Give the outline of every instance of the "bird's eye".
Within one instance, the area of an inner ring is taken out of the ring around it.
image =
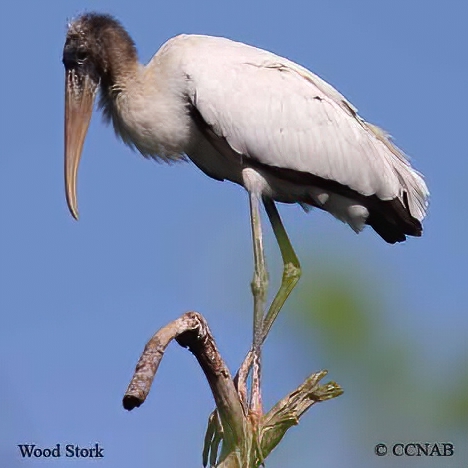
[[[80,48],[71,47],[66,45],[64,49],[63,56],[63,64],[68,68],[72,68],[83,65],[88,58],[88,55],[86,49],[80,47]]]
[[[86,51],[82,50],[77,50],[75,55],[75,59],[77,63],[81,64],[86,60],[87,56],[87,55]]]

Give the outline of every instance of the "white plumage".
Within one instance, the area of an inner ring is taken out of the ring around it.
[[[357,115],[356,110],[342,95],[316,75],[288,60],[263,50],[223,38],[182,34],[168,41],[145,67],[139,66],[131,80],[116,85],[121,91],[116,101],[103,100],[103,105],[113,120],[116,131],[126,143],[139,149],[144,155],[167,160],[180,159],[184,153],[211,177],[229,180],[243,185],[242,169],[251,162],[260,164],[256,166],[267,182],[262,189],[262,194],[283,202],[313,203],[348,224],[356,231],[361,230],[369,215],[370,206],[364,198],[374,195],[381,201],[400,200],[403,206],[407,203],[410,215],[420,222],[426,214],[428,190],[421,176],[412,168],[403,154],[389,139],[383,131],[365,121]],[[268,168],[286,169],[316,176],[326,181],[333,181],[350,190],[344,196],[330,188],[292,181],[277,174],[268,174]],[[363,196],[356,200],[352,192]],[[199,121],[193,118],[196,111]]]
[[[351,104],[331,86],[306,69],[272,53],[226,39],[206,36],[182,35],[168,41],[145,67],[139,64],[135,45],[121,24],[110,16],[91,13],[81,16],[69,25],[63,56],[66,74],[65,111],[65,173],[67,202],[73,217],[78,218],[76,191],[77,171],[96,93],[100,91],[100,103],[106,119],[112,122],[116,132],[126,144],[138,150],[145,156],[168,162],[189,158],[208,175],[219,180],[229,180],[245,187],[249,195],[255,268],[252,289],[254,300],[254,334],[252,348],[251,412],[258,417],[262,414],[260,392],[260,349],[275,319],[300,276],[300,265],[282,223],[274,201],[297,203],[306,208],[313,206],[327,211],[359,232],[367,223],[388,243],[403,242],[407,235],[418,236],[422,234],[421,222],[426,214],[428,191],[422,178],[383,131],[360,118]],[[266,314],[264,309],[268,282],[263,249],[260,215],[260,200],[264,206],[280,248],[284,266],[281,285]]]

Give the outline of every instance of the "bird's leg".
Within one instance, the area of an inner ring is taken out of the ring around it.
[[[276,238],[281,251],[284,267],[282,283],[265,317],[262,327],[262,334],[259,346],[260,349],[267,336],[284,303],[300,278],[301,272],[300,264],[287,235],[276,207],[274,203],[271,199],[265,198],[264,201],[265,208],[270,220]],[[253,347],[244,360],[235,378],[236,384],[241,397],[245,402],[246,388],[246,383],[250,369],[253,367],[255,353]],[[252,229],[254,233],[254,228],[252,223]],[[264,293],[266,294],[266,285]]]
[[[256,429],[262,414],[262,408],[260,386],[260,370],[261,346],[265,340],[272,325],[290,293],[299,279],[301,273],[300,264],[287,235],[274,202],[270,199],[264,199],[264,205],[269,218],[282,255],[284,266],[282,283],[265,317],[264,311],[268,282],[264,256],[258,198],[255,194],[249,192],[255,268],[252,284],[252,290],[254,298],[254,327],[253,346],[247,355],[234,379],[242,403],[246,405],[246,383],[250,369],[252,368],[252,385],[250,405],[250,415],[252,424]],[[221,428],[213,426],[214,413],[210,419],[208,434],[209,444],[204,446],[217,452],[219,441],[222,437]],[[253,435],[253,443],[252,447],[257,453],[258,458],[263,462],[263,456],[257,431]]]
[[[264,253],[259,204],[259,197],[257,193],[249,191],[249,196],[254,257],[254,273],[251,285],[254,302],[253,341],[252,347],[234,379],[239,395],[242,404],[248,414],[253,427],[256,431],[263,414],[261,396],[261,346],[264,340],[263,328],[266,297],[268,284],[268,278]],[[210,417],[205,440],[204,453],[204,460],[208,461],[208,453],[217,455],[219,443],[223,436],[217,410],[215,410]],[[254,431],[252,442],[259,458],[263,460],[259,443],[258,436]],[[252,380],[250,400],[250,405],[247,399],[247,380],[251,368],[252,370]]]
[[[289,295],[297,283],[301,275],[301,269],[299,261],[294,251],[281,220],[279,213],[272,199],[268,198],[264,198],[263,200],[266,211],[270,221],[281,252],[284,268],[281,286],[272,302],[264,320],[262,330],[262,343],[266,338],[275,320]]]
[[[261,389],[260,390],[261,378],[261,347],[263,339],[264,308],[265,304],[268,284],[268,277],[266,267],[264,254],[258,194],[249,192],[251,220],[254,258],[254,276],[251,284],[254,302],[253,343],[252,349],[253,353],[252,366],[252,382],[250,408],[251,412],[254,417],[259,418],[262,414]]]

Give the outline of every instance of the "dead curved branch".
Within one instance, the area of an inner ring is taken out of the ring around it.
[[[343,390],[334,381],[320,386],[319,381],[328,373],[324,371],[313,374],[300,386],[280,401],[254,425],[240,400],[246,389],[240,388],[240,396],[231,375],[222,358],[206,321],[202,315],[196,312],[187,312],[155,333],[146,345],[136,367],[134,375],[123,398],[124,409],[130,410],[140,406],[146,399],[163,356],[170,342],[176,340],[181,346],[189,349],[198,361],[210,386],[216,405],[216,410],[212,414],[208,426],[203,454],[203,463],[220,468],[257,468],[281,440],[289,428],[298,423],[301,415],[315,403],[339,396]],[[248,356],[242,366],[245,372],[248,362]],[[222,448],[218,458],[218,447],[222,441]]]

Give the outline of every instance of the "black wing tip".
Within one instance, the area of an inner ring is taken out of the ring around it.
[[[406,241],[407,236],[417,237],[421,237],[423,230],[421,222],[410,214],[409,209],[403,205],[399,199],[381,202],[380,210],[371,212],[367,222],[387,243],[393,244]]]
[[[396,233],[385,231],[378,230],[373,226],[372,226],[376,232],[380,235],[380,237],[388,243],[390,244],[394,244],[406,241],[408,236],[416,237],[420,237],[422,233],[416,234],[408,234]]]

